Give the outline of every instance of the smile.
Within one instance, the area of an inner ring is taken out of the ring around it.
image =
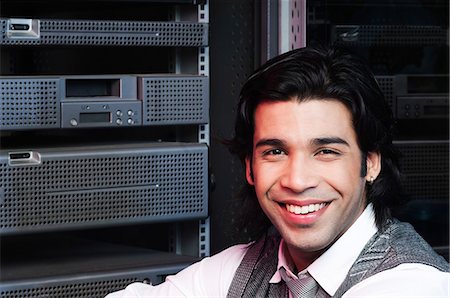
[[[322,203],[318,204],[313,204],[302,206],[286,204],[286,209],[291,213],[293,213],[297,215],[304,215],[310,213],[319,211],[321,209],[326,206],[326,203]]]

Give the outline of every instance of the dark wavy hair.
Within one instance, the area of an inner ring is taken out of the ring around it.
[[[367,184],[367,201],[372,203],[374,208],[377,227],[381,229],[388,219],[392,217],[392,209],[398,206],[403,199],[400,181],[400,173],[398,165],[398,153],[392,144],[393,134],[393,122],[391,110],[387,104],[376,80],[373,74],[365,62],[360,58],[343,49],[338,48],[306,47],[285,53],[270,60],[254,72],[247,80],[241,90],[237,111],[234,136],[227,144],[231,152],[237,155],[244,166],[245,158],[252,156],[254,125],[254,113],[257,106],[263,101],[287,101],[296,98],[299,102],[310,99],[319,100],[325,100],[334,99],[344,104],[352,114],[353,126],[362,155],[361,177],[366,175],[366,157],[369,152],[379,152],[381,156],[382,171],[372,185]],[[271,224],[259,205],[254,187],[246,183],[242,190],[242,209],[245,228],[249,231],[251,238],[259,237]]]

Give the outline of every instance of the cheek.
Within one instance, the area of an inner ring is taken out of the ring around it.
[[[355,190],[360,183],[364,180],[360,175],[360,165],[355,166],[355,164],[342,163],[331,166],[325,167],[320,170],[322,176],[327,183],[335,189],[342,194]]]
[[[254,164],[253,169],[253,184],[257,193],[263,193],[267,191],[279,178],[281,174],[280,171],[280,167],[275,166],[274,164],[268,163],[262,163],[258,164]]]

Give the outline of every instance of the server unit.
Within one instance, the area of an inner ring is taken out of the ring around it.
[[[207,24],[195,22],[158,22],[107,20],[48,19],[0,18],[0,25],[1,30],[0,39],[0,44],[7,45],[87,45],[106,46],[110,45],[117,46],[206,46],[208,38],[207,31]]]
[[[0,234],[73,228],[88,226],[146,222],[170,221],[205,218],[208,210],[207,205],[208,190],[207,147],[203,144],[170,144],[146,143],[90,147],[42,148],[23,150],[2,150],[0,154],[1,201]]]
[[[1,77],[0,81],[2,101],[0,108],[0,129],[7,130],[30,130],[56,128],[80,128],[123,127],[192,124],[207,124],[209,120],[209,85],[207,76],[167,74],[168,75],[108,75],[86,76],[46,77],[41,76],[25,77]]]
[[[392,109],[393,114],[396,119],[403,120],[447,120],[449,111],[449,102],[448,89],[449,75],[395,75],[393,76],[377,76],[376,78],[386,98]]]

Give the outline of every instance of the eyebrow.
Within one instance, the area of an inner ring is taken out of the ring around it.
[[[272,146],[281,147],[285,146],[285,142],[279,139],[261,139],[255,144],[255,148],[261,147],[264,146]]]
[[[318,146],[322,146],[332,144],[342,144],[348,147],[350,146],[348,142],[341,138],[337,137],[319,137],[321,138],[316,138],[312,139],[310,143],[313,145]]]
[[[350,147],[349,143],[343,139],[338,137],[318,137],[320,138],[315,138],[310,141],[311,146],[321,146],[333,144],[342,144],[348,147]],[[266,146],[283,147],[287,144],[282,140],[274,138],[269,138],[267,139],[262,139],[258,141],[255,145],[255,148]]]

